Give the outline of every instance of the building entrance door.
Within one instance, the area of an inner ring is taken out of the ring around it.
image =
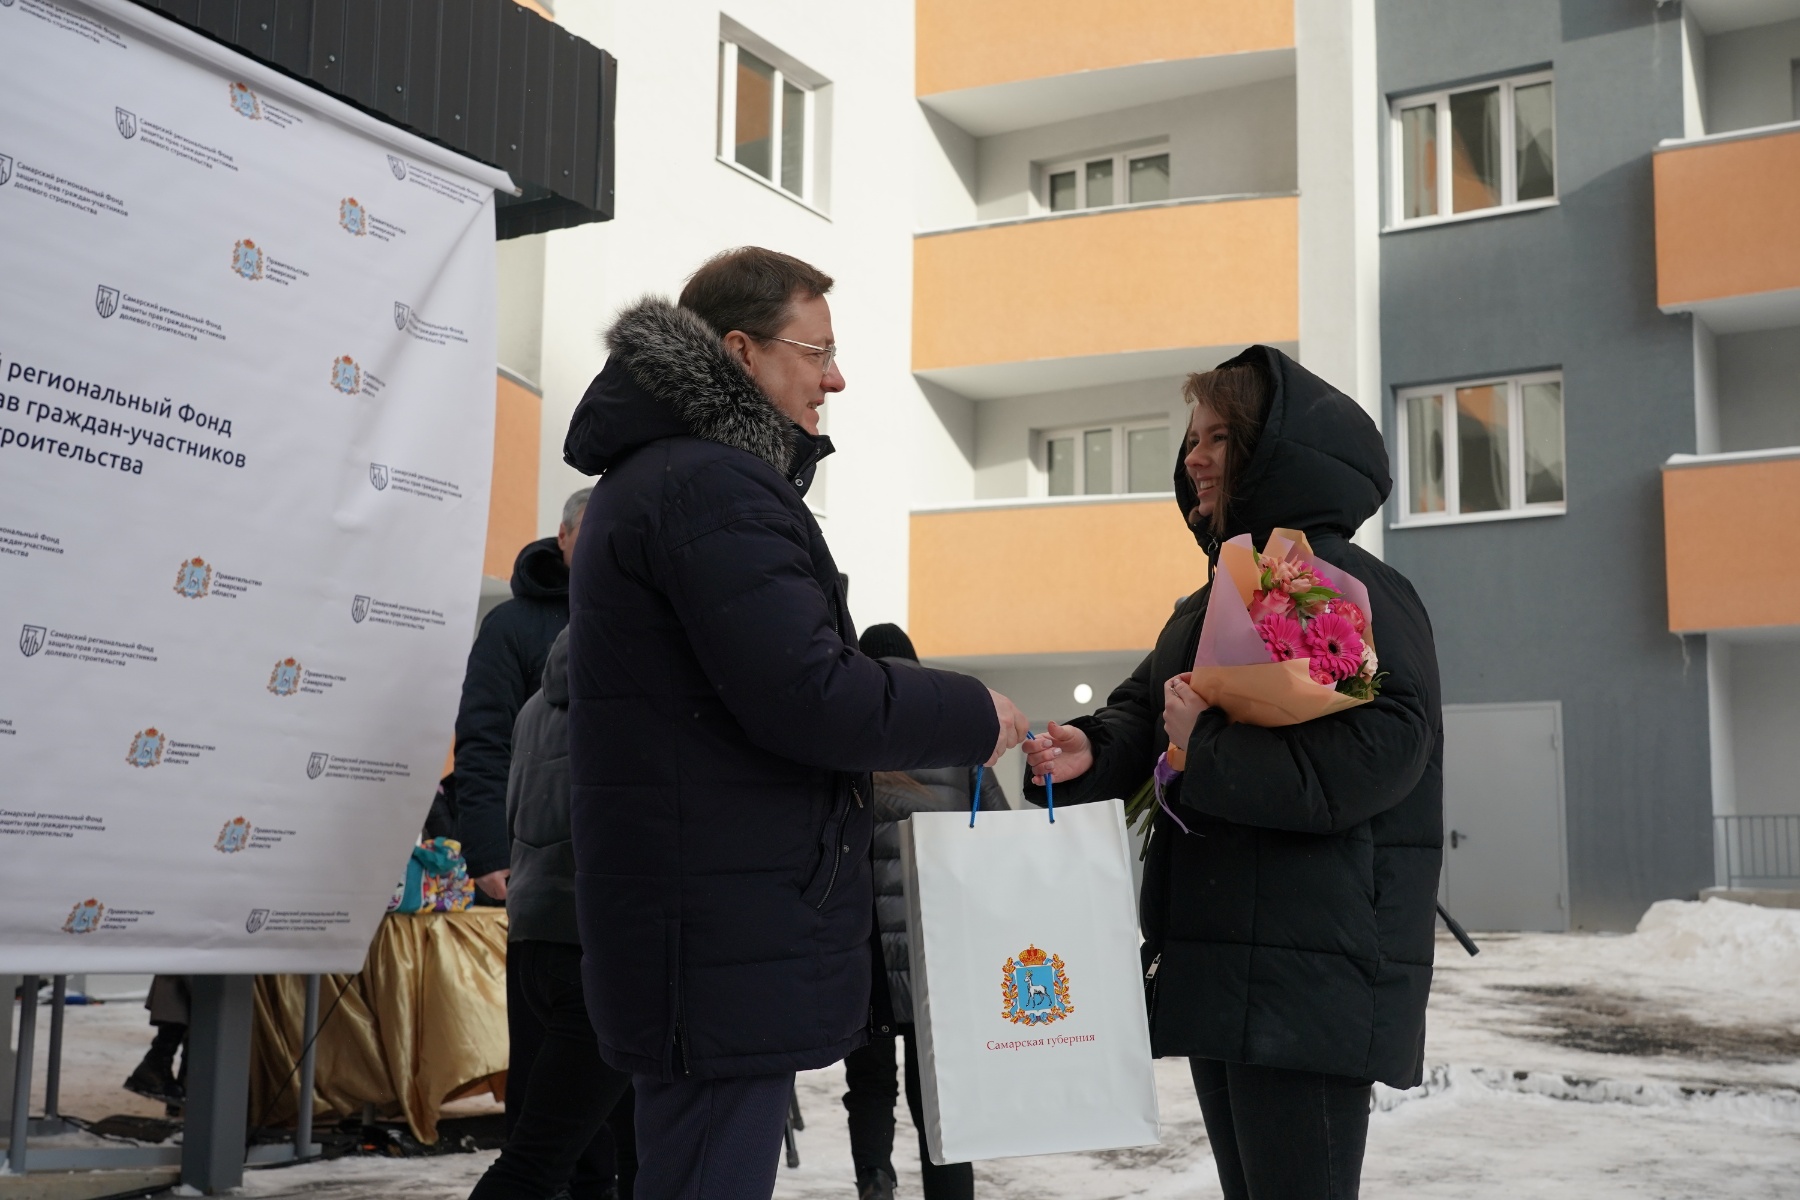
[[[1444,706],[1444,867],[1440,890],[1445,907],[1470,930],[1564,931],[1569,927],[1561,741],[1560,702],[1544,702]]]

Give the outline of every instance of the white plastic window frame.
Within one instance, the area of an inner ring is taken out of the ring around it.
[[[815,179],[819,155],[816,146],[816,95],[813,87],[788,73],[753,48],[748,51],[772,67],[774,74],[772,90],[771,135],[771,178],[766,177],[736,161],[734,151],[736,143],[738,43],[721,36],[720,45],[718,144],[715,151],[718,161],[753,179],[811,207],[817,208]],[[795,192],[782,185],[783,128],[781,118],[785,83],[801,91],[803,108],[801,191]]]
[[[1398,464],[1396,490],[1400,498],[1399,515],[1392,523],[1392,528],[1481,523],[1498,520],[1563,515],[1567,512],[1569,461],[1566,437],[1566,390],[1560,369],[1516,375],[1475,378],[1398,390],[1395,394],[1395,458]],[[1460,511],[1460,440],[1457,435],[1456,393],[1457,389],[1499,385],[1507,387],[1508,437],[1508,496],[1510,503],[1506,509],[1465,514]],[[1559,384],[1559,437],[1563,459],[1563,501],[1525,504],[1525,474],[1523,388],[1528,384],[1552,382]],[[1412,499],[1408,406],[1410,398],[1442,396],[1445,425],[1445,509],[1441,512],[1414,513],[1409,510]]]
[[[1162,142],[1109,154],[1093,154],[1045,165],[1041,168],[1039,193],[1034,199],[1042,213],[1051,213],[1050,185],[1053,175],[1072,171],[1076,176],[1077,204],[1073,210],[1057,210],[1060,214],[1128,207],[1133,203],[1128,199],[1130,161],[1171,154],[1171,172],[1173,163],[1169,142]],[[1086,202],[1086,168],[1089,163],[1112,160],[1115,196],[1126,196],[1111,204],[1090,208]],[[1166,201],[1147,201],[1137,203],[1162,203]]]
[[[1391,101],[1389,127],[1390,149],[1388,229],[1407,229],[1457,222],[1555,206],[1559,203],[1561,175],[1557,159],[1560,148],[1555,112],[1556,89],[1553,70],[1543,70],[1434,92],[1409,94]],[[1455,95],[1497,87],[1501,90],[1501,204],[1460,212],[1445,211],[1452,202],[1452,137],[1448,100]],[[1514,92],[1518,88],[1547,82],[1552,84],[1552,195],[1522,202],[1517,200],[1516,118]],[[1403,114],[1406,110],[1436,104],[1437,190],[1439,212],[1430,216],[1405,218],[1404,170],[1405,164]]]
[[[1034,479],[1033,494],[1044,498],[1066,499],[1071,497],[1052,497],[1049,491],[1049,449],[1051,441],[1061,438],[1073,439],[1076,445],[1075,460],[1075,488],[1072,497],[1097,496],[1147,496],[1163,494],[1172,489],[1161,489],[1156,492],[1133,492],[1117,489],[1102,493],[1089,493],[1084,490],[1086,457],[1083,451],[1083,434],[1107,430],[1113,434],[1112,468],[1115,485],[1126,485],[1129,481],[1128,439],[1130,432],[1161,428],[1173,432],[1174,426],[1167,416],[1118,421],[1099,421],[1041,431],[1037,433],[1038,451],[1033,457]]]

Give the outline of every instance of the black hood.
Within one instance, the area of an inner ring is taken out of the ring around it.
[[[1253,362],[1273,385],[1262,428],[1246,465],[1238,474],[1227,509],[1224,537],[1214,537],[1209,521],[1194,529],[1197,542],[1212,555],[1220,542],[1248,531],[1260,546],[1274,528],[1336,532],[1348,537],[1382,506],[1392,488],[1386,447],[1378,428],[1362,406],[1275,348],[1256,344],[1219,366]],[[1185,521],[1198,497],[1183,467],[1179,450],[1174,471],[1175,494]]]
[[[549,649],[541,683],[541,689],[547,703],[554,707],[566,709],[571,704],[568,683],[568,630],[566,626],[559,634]]]
[[[511,590],[514,597],[523,599],[567,601],[569,593],[569,571],[555,537],[529,542],[516,557],[511,581]]]
[[[651,296],[625,309],[604,336],[610,357],[574,412],[565,442],[565,462],[586,475],[599,475],[641,446],[668,437],[690,435],[745,450],[771,465],[805,491],[818,461],[833,451],[828,437],[810,435],[779,412],[740,365],[726,353],[719,337],[695,313]]]

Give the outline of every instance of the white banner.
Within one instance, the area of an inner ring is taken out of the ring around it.
[[[475,610],[487,516],[495,398],[493,193],[506,177],[394,130],[128,3],[0,0],[0,416],[0,973],[355,971],[406,862],[445,759]]]

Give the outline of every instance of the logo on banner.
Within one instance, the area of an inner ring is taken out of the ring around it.
[[[46,627],[28,624],[23,626],[19,640],[19,649],[25,657],[35,656],[43,647],[47,634]]]
[[[362,623],[368,614],[370,598],[364,595],[356,595],[353,600],[351,608],[351,615],[354,623]]]
[[[140,768],[150,768],[159,764],[162,758],[167,738],[152,726],[137,733],[130,744],[126,760],[130,765]]]
[[[249,239],[240,239],[234,245],[232,257],[232,270],[242,278],[248,281],[256,281],[264,278],[264,251]]]
[[[376,491],[386,490],[389,480],[389,471],[386,465],[371,462],[369,469],[369,478],[372,486]]]
[[[263,908],[251,909],[246,919],[245,928],[247,933],[254,934],[264,928],[267,923],[270,914],[270,910]]]
[[[397,156],[387,155],[387,161],[396,180],[405,180],[407,176],[407,168],[405,162]]]
[[[0,185],[4,185],[9,182],[12,174],[13,159],[8,155],[0,154]]]
[[[115,107],[115,119],[116,127],[121,137],[129,140],[136,136],[138,129],[138,122],[135,114],[121,107]]]
[[[404,331],[407,327],[412,315],[412,311],[409,306],[397,300],[394,304],[394,322],[397,330]]]
[[[201,558],[197,556],[180,564],[173,590],[185,598],[194,599],[202,598],[209,594],[212,580],[212,568]]]
[[[236,853],[246,848],[249,843],[252,826],[241,816],[233,819],[224,825],[215,844],[215,850],[228,854]]]
[[[101,284],[97,289],[95,301],[96,310],[103,319],[109,318],[114,315],[118,308],[120,296],[119,290]]]
[[[229,97],[232,108],[243,117],[258,121],[262,116],[259,100],[254,92],[243,82],[231,82],[229,89]]]
[[[344,355],[333,361],[331,375],[331,384],[333,388],[346,395],[355,395],[361,390],[362,380],[362,370],[351,356]]]
[[[1060,957],[1046,952],[1031,945],[1014,959],[1008,958],[1003,968],[1002,999],[1002,1015],[1014,1024],[1041,1025],[1060,1020],[1072,1014],[1074,1009],[1064,965]]]
[[[327,752],[312,752],[307,763],[306,774],[309,779],[317,779],[323,774],[328,764],[329,756]]]
[[[365,236],[368,230],[368,215],[366,209],[352,196],[341,201],[339,221],[342,228],[356,236]]]
[[[83,934],[92,932],[99,928],[105,912],[105,906],[96,899],[90,898],[73,906],[69,916],[61,928],[63,932],[73,934]]]
[[[294,694],[298,691],[303,669],[298,661],[291,657],[277,662],[272,671],[267,687],[272,694],[284,697]]]

